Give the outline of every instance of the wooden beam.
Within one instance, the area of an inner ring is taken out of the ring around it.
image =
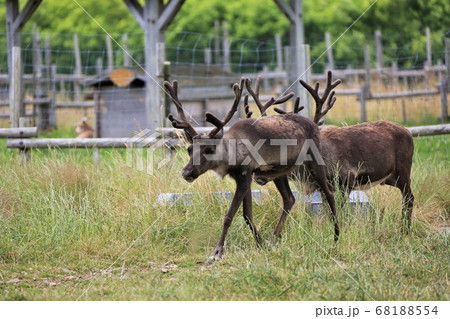
[[[288,18],[291,23],[295,23],[295,14],[291,7],[283,0],[274,0],[276,4],[282,12]]]
[[[41,0],[28,0],[28,1],[23,9],[15,20],[13,26],[14,32],[20,32],[26,23],[32,16],[41,3],[43,1]]]
[[[144,10],[138,0],[124,0],[124,1],[127,6],[129,10],[135,18],[141,27],[141,28],[145,29],[144,16]]]
[[[167,29],[167,27],[171,24],[177,13],[178,13],[185,1],[186,0],[172,0],[165,6],[164,10],[160,16],[158,20],[157,26],[159,31],[163,31]]]
[[[137,148],[137,143],[142,143],[143,140],[135,141],[131,138],[43,138],[33,139],[25,138],[21,139],[7,139],[7,147],[10,148],[29,149],[36,148],[91,148],[125,148],[130,147]],[[145,141],[145,147],[149,147],[157,143],[159,140],[155,138],[147,138]],[[175,146],[179,143],[179,139],[170,139],[166,142]]]
[[[37,137],[37,127],[21,127],[17,128],[0,128],[0,138],[22,138]]]

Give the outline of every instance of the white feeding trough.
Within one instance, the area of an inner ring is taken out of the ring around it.
[[[315,214],[319,214],[321,210],[323,202],[322,201],[321,195],[317,190],[311,194],[305,195],[295,190],[293,192],[296,201],[304,201],[307,205],[308,209]],[[367,212],[369,205],[369,200],[365,192],[361,191],[352,191],[349,195],[348,202],[352,207],[353,209],[357,209],[365,214]]]
[[[193,199],[194,193],[160,193],[156,200],[156,204],[164,205],[177,204],[190,206],[194,204]],[[305,195],[295,190],[293,192],[296,201],[302,201],[306,203],[309,210],[315,214],[319,214],[323,203],[320,193],[317,191],[309,195]],[[366,213],[369,206],[369,201],[367,195],[362,191],[352,191],[349,196],[348,202],[354,209],[358,209],[362,212]],[[233,196],[233,192],[226,191],[224,192],[215,192],[211,194],[221,203],[231,200]],[[252,198],[256,204],[263,202],[263,195],[261,190],[252,190]]]

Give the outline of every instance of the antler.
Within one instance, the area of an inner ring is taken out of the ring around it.
[[[299,106],[300,100],[300,99],[301,98],[297,97],[294,104],[294,108],[293,112],[289,112],[295,114],[296,114],[300,112],[300,111],[304,109],[304,106]],[[274,109],[277,113],[282,114],[286,114],[289,113],[279,108],[275,107]]]
[[[208,122],[216,126],[208,135],[209,138],[213,138],[231,119],[234,114],[237,110],[242,94],[244,86],[245,79],[241,78],[240,84],[235,83],[233,86],[233,89],[235,96],[233,104],[230,110],[223,120],[219,120],[216,116],[208,112],[205,115]]]
[[[251,84],[251,80],[248,78],[246,78],[245,83],[248,91],[253,98],[259,109],[261,114],[261,116],[266,116],[266,111],[270,106],[278,104],[281,104],[285,102],[294,96],[292,92],[277,99],[272,98],[264,104],[260,101],[259,96],[260,80],[262,79],[258,76],[256,82],[255,86],[255,90],[252,89]],[[248,118],[248,114],[247,112],[247,116]]]
[[[306,88],[315,101],[316,105],[316,109],[314,117],[314,122],[319,125],[323,124],[323,118],[327,113],[333,106],[336,100],[334,88],[336,88],[342,81],[339,79],[333,82],[332,81],[332,72],[328,70],[327,79],[327,85],[323,94],[321,98],[319,95],[319,82],[316,82],[314,89],[301,79],[300,81],[301,85]],[[327,102],[325,109],[322,109],[325,102]]]
[[[185,131],[188,141],[192,143],[193,137],[198,135],[198,134],[188,121],[184,113],[183,107],[178,97],[178,83],[175,79],[172,83],[165,81],[164,86],[169,93],[177,109],[177,111],[180,117],[180,120],[174,118],[173,114],[169,114],[168,117],[172,124],[174,128],[182,129]]]

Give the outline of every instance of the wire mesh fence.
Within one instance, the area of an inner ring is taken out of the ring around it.
[[[141,112],[130,112],[131,104],[136,111],[143,105],[145,80],[145,54],[143,33],[122,34],[112,34],[112,39],[104,34],[49,34],[25,33],[21,35],[24,79],[24,97],[26,114],[35,118],[42,117],[44,121],[50,121],[49,108],[39,106],[53,103],[56,109],[57,126],[71,128],[82,117],[88,117],[91,124],[94,119],[95,90],[107,88],[102,97],[117,104],[116,109],[121,111],[114,114],[119,120],[128,117],[138,131],[144,125]],[[276,37],[270,42],[190,32],[167,32],[165,36],[166,42],[161,48],[159,56],[153,58],[171,62],[170,78],[179,80],[182,89],[190,93],[191,104],[188,108],[197,120],[201,120],[205,111],[213,109],[221,114],[232,96],[231,84],[238,81],[242,75],[254,77],[259,74],[263,76],[262,91],[267,95],[277,95],[290,86],[287,75],[292,68],[289,47],[282,45],[282,41]],[[377,61],[376,50],[372,49],[370,55],[372,93],[395,92],[417,90],[436,90],[436,85],[446,76],[444,62],[445,50],[440,47],[432,51],[432,65],[426,65],[427,58],[416,52],[417,42],[403,47],[383,47],[384,66],[375,68]],[[437,94],[388,100],[368,100],[368,120],[389,119],[404,122],[435,122],[440,115],[441,97]],[[333,67],[336,76],[342,77],[344,82],[340,89],[359,89],[364,83],[366,63],[364,57],[364,47],[351,47],[352,55],[347,58],[334,58]],[[7,127],[9,110],[7,47],[7,34],[0,34],[0,58],[0,127]],[[360,119],[359,93],[340,96],[338,91],[338,102],[329,116],[330,122],[354,122]],[[322,80],[324,71],[330,67],[329,55],[325,54],[328,45],[324,42],[311,46],[311,81]],[[118,88],[111,80],[110,72],[124,67],[134,71],[135,78],[126,86]],[[161,67],[157,81],[162,82],[163,72]],[[106,111],[100,107],[97,112]]]

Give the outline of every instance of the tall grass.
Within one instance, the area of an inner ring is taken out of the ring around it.
[[[179,151],[171,162],[151,176],[126,166],[124,151],[102,150],[100,166],[93,165],[90,151],[33,151],[33,160],[22,167],[13,152],[0,145],[0,299],[14,300],[29,299],[71,300],[75,299],[116,300],[120,299],[183,300],[324,300],[449,299],[448,279],[449,263],[450,191],[449,138],[440,136],[415,139],[416,150],[413,168],[413,191],[416,197],[412,233],[407,235],[400,233],[401,197],[397,188],[377,187],[369,190],[370,206],[367,213],[344,206],[339,212],[342,234],[340,241],[334,245],[331,224],[326,211],[318,216],[308,214],[302,201],[296,204],[286,224],[277,247],[258,249],[243,218],[236,216],[227,238],[225,260],[205,268],[201,263],[212,251],[219,237],[223,217],[230,201],[221,201],[210,194],[217,191],[235,190],[231,179],[221,180],[209,172],[190,185],[180,178],[180,169],[187,160],[187,152]],[[281,200],[275,188],[270,185],[262,188],[265,200],[254,204],[255,222],[263,237],[269,238],[279,216]],[[156,203],[157,194],[167,192],[193,192],[192,206],[182,201],[166,205]]]

